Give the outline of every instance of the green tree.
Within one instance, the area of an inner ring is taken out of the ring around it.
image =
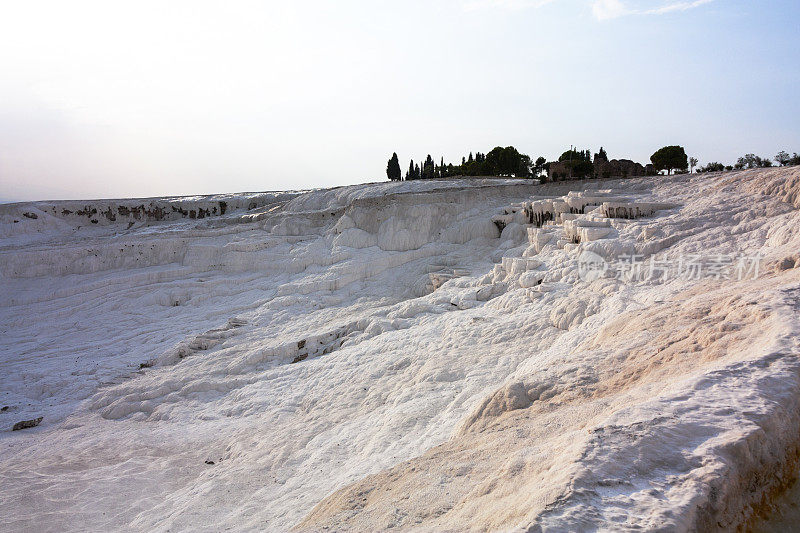
[[[532,177],[532,170],[533,164],[530,157],[525,154],[520,154],[520,156],[516,172],[514,174],[518,177]]]
[[[559,158],[559,162],[564,163],[569,170],[564,176],[574,178],[586,177],[592,175],[594,167],[591,161],[591,151],[587,150],[579,151],[575,149],[571,149],[561,154]]]
[[[591,155],[590,151],[578,151],[574,149],[563,152],[559,158],[559,162],[571,162],[575,163],[580,162],[591,162]]]
[[[512,146],[503,148],[498,146],[485,155],[485,159],[482,163],[482,168],[488,175],[526,177],[530,176],[531,168],[531,161],[529,156],[522,154]]]
[[[688,169],[688,158],[683,147],[679,146],[666,146],[653,153],[650,159],[657,171],[667,170],[669,176],[675,169],[685,171]]]
[[[386,171],[388,179],[392,181],[400,181],[402,176],[402,172],[400,166],[397,154],[394,152],[392,156],[388,162]]]
[[[408,171],[407,171],[405,179],[407,180],[411,180],[415,179],[414,164],[414,163],[413,159],[411,159]]]
[[[534,164],[534,175],[537,177],[541,174],[544,169],[544,166],[546,162],[546,158],[542,156],[539,156],[536,160]]]
[[[744,156],[739,158],[735,167],[738,169],[748,168],[747,169],[772,167],[772,161],[769,157],[763,158],[751,153],[749,153]]]
[[[422,168],[422,179],[430,179],[435,177],[435,165],[433,160],[430,154],[428,154]]]
[[[694,157],[692,157],[690,158],[689,159],[690,173],[694,171],[694,167],[697,166],[698,163],[698,159]]]
[[[719,172],[725,170],[726,167],[722,164],[718,162],[710,162],[704,167],[698,168],[698,172]]]
[[[781,165],[779,166],[787,166],[791,160],[791,158],[787,152],[782,150],[775,157],[775,161]]]

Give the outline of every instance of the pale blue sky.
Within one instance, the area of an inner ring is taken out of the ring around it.
[[[0,197],[17,199],[121,197],[321,187],[385,179],[385,161],[396,150],[403,166],[428,154],[456,162],[469,151],[486,151],[497,145],[513,145],[532,156],[556,157],[571,144],[595,150],[602,144],[611,156],[647,161],[652,151],[666,144],[681,144],[701,161],[731,162],[746,151],[773,157],[778,150],[800,151],[800,4],[796,1],[697,0],[504,0],[195,2],[0,1]]]

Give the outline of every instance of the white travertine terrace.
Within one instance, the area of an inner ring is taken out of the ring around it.
[[[717,174],[542,184],[516,180],[439,180],[363,185],[316,191],[93,202],[41,202],[0,206],[0,494],[8,513],[0,513],[0,530],[54,531],[387,530],[524,530],[529,531],[636,530],[702,531],[747,528],[793,478],[800,450],[800,252],[800,170],[789,168]],[[759,276],[747,278],[582,279],[579,260],[586,251],[606,259],[631,254],[651,258],[760,254]],[[15,423],[40,418],[39,426],[11,432]]]

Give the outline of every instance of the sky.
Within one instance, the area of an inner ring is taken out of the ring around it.
[[[710,161],[730,163],[746,152],[772,157],[780,150],[800,151],[800,2],[789,0],[420,0],[159,1],[0,1],[0,199],[11,200],[112,198],[311,188],[384,180],[387,159],[397,151],[403,170],[428,154],[456,163],[467,153],[511,145],[530,156],[554,159],[571,145],[596,151],[603,145],[611,158],[629,158],[645,163],[659,146],[680,144],[703,164]]]

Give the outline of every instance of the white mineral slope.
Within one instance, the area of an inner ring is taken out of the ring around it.
[[[714,175],[533,185],[503,180],[440,181],[357,186],[279,196],[252,207],[246,197],[232,202],[224,214],[110,220],[80,225],[56,203],[52,213],[31,204],[1,206],[0,396],[2,428],[43,415],[41,426],[19,432],[0,431],[0,495],[8,512],[0,513],[0,529],[16,531],[138,530],[142,531],[317,530],[732,530],[743,525],[789,483],[795,471],[800,433],[800,371],[797,311],[800,304],[800,170],[779,169]],[[762,254],[760,276],[755,279],[580,280],[577,259],[586,249],[610,258],[616,254]],[[156,200],[185,211],[213,208],[213,199]],[[609,219],[638,211],[642,219]],[[530,222],[553,218],[540,229]]]

